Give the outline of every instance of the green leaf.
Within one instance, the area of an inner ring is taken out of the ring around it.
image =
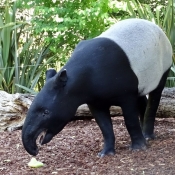
[[[21,88],[30,93],[36,95],[38,93],[36,92],[35,91],[31,89],[26,87],[19,84],[14,84],[17,86],[20,88]]]

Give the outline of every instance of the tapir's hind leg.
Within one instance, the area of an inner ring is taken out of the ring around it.
[[[100,128],[102,132],[104,139],[104,147],[102,151],[97,155],[100,157],[102,157],[106,155],[114,155],[115,153],[115,148],[114,150],[115,144],[115,138],[113,130],[113,127],[109,110],[109,108],[105,107],[97,107],[93,105],[88,105],[91,112]]]
[[[143,128],[144,117],[146,109],[147,103],[147,97],[145,96],[141,96],[140,98],[139,96],[138,103],[139,110],[140,122],[141,128]]]
[[[151,92],[149,94],[148,103],[147,101],[147,106],[144,118],[143,131],[144,137],[147,139],[154,139],[154,126],[155,118],[158,107],[160,100],[162,91],[165,85],[167,76],[168,76],[169,71],[170,70],[166,71],[161,79],[159,84],[157,88]]]

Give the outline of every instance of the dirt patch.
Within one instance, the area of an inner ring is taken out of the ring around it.
[[[148,149],[145,151],[129,151],[128,147],[130,143],[130,138],[124,125],[123,117],[113,119],[113,122],[116,139],[116,152],[115,156],[109,156],[102,158],[97,158],[97,153],[102,149],[103,141],[101,131],[94,120],[88,121],[75,121],[70,123],[48,144],[43,146],[36,158],[44,163],[44,167],[38,168],[36,169],[28,167],[27,163],[30,161],[31,157],[24,149],[21,140],[21,131],[15,131],[11,133],[5,132],[0,133],[0,175],[49,175],[53,174],[64,175],[130,175],[166,175],[164,174],[175,175],[175,119],[156,119],[155,132],[157,137],[154,141],[150,141]]]

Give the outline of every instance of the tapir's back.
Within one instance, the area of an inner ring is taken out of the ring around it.
[[[144,95],[156,88],[164,72],[168,70],[171,65],[172,61],[172,48],[170,43],[168,39],[162,30],[158,26],[153,23],[146,20],[140,19],[129,19],[118,22],[106,31],[97,37],[102,37],[107,38],[112,40],[120,46],[126,54],[129,60],[131,67],[138,78],[139,82],[139,87],[138,87],[140,94]]]

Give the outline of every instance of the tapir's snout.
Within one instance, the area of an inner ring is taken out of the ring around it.
[[[28,128],[23,127],[22,132],[22,139],[23,145],[26,151],[31,155],[35,156],[37,155],[39,151],[36,143],[37,135],[39,135],[39,133],[36,135],[32,134],[34,133],[28,132],[29,130],[29,125]]]
[[[34,130],[31,129],[29,124],[29,126],[26,127],[28,128],[23,127],[22,132],[22,140],[24,147],[28,153],[34,156],[36,156],[38,154],[39,150],[37,144],[37,140],[40,145],[46,144],[46,143],[50,142],[54,135],[55,134],[53,134],[47,130],[45,129],[38,129],[38,131]]]

